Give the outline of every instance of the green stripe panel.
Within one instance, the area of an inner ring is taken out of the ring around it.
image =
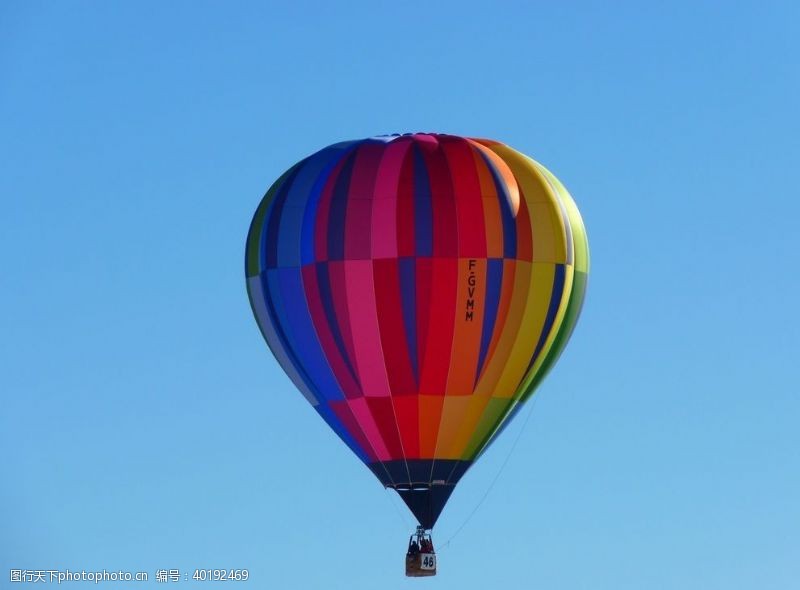
[[[288,170],[270,187],[257,208],[250,225],[246,245],[246,276],[251,277],[256,276],[261,272],[260,261],[259,246],[264,228],[264,219],[268,211],[270,206],[279,190],[286,180],[302,162],[300,162]]]
[[[575,271],[572,288],[566,313],[550,349],[539,370],[529,384],[525,386],[520,399],[523,403],[530,397],[561,355],[574,329],[581,311],[585,295],[588,277],[588,273]]]

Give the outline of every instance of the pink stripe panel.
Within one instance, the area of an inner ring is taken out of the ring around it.
[[[377,199],[373,202],[372,215],[372,229],[371,233],[372,247],[372,258],[397,258],[397,199]]]
[[[401,172],[406,155],[412,144],[411,140],[397,140],[387,145],[380,163],[374,189],[374,199],[395,199],[400,179]]]
[[[348,260],[366,260],[370,259],[372,216],[373,201],[350,196],[347,203],[344,258]]]
[[[367,454],[372,461],[377,459],[376,453],[358,422],[357,418],[353,413],[348,401],[332,401],[329,405],[335,414],[340,420],[345,427],[348,433],[355,439],[358,444]]]
[[[346,288],[355,354],[355,358],[362,390],[365,396],[381,397],[391,395],[383,357],[375,298],[372,262],[368,260],[345,261]]]
[[[375,452],[379,461],[386,461],[392,458],[385,444],[365,398],[356,398],[358,399],[348,400],[347,403],[354,415],[359,425]]]
[[[359,146],[356,154],[349,187],[348,194],[349,199],[372,199],[373,192],[379,165],[384,151],[385,144],[366,143]]]
[[[394,141],[384,149],[374,189],[374,198],[372,214],[372,257],[377,258],[394,258],[398,255],[397,240],[397,193],[403,162],[411,143],[410,141]]]

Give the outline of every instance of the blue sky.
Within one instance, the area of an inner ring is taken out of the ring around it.
[[[126,570],[248,568],[254,588],[402,588],[420,585],[452,588],[679,589],[789,588],[796,583],[800,556],[800,402],[797,385],[800,338],[796,174],[800,148],[797,3],[617,3],[425,3],[5,2],[0,9],[0,199],[0,286],[0,564],[4,581],[12,568]],[[540,160],[566,183],[584,214],[592,251],[592,273],[582,320],[558,366],[540,390],[525,429],[525,411],[459,485],[436,528],[441,574],[431,581],[405,580],[401,564],[412,517],[324,425],[270,357],[249,310],[243,275],[243,246],[251,214],[268,185],[293,162],[334,141],[402,131],[435,131],[496,138]],[[474,509],[509,458],[479,510]]]

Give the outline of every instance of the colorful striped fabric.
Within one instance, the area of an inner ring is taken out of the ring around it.
[[[423,526],[431,529],[457,481],[534,391],[559,356],[578,318],[585,291],[589,260],[586,235],[578,209],[562,184],[546,168],[500,142],[447,135],[421,133],[376,137],[334,144],[304,159],[281,176],[266,193],[253,218],[246,246],[247,286],[253,311],[268,345],[293,382],[335,432],[387,487],[396,488]]]

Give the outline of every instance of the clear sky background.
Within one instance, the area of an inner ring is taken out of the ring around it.
[[[19,2],[0,4],[0,568],[4,588],[11,568],[127,570],[249,568],[252,582],[230,587],[298,589],[450,588],[659,589],[782,589],[796,587],[800,576],[800,337],[797,173],[800,156],[799,10],[796,2],[621,2],[294,2]],[[584,313],[566,353],[538,393],[525,429],[526,410],[462,481],[434,531],[441,558],[437,579],[404,579],[403,556],[413,520],[403,505],[334,436],[280,370],[263,341],[248,306],[243,270],[244,241],[252,213],[269,184],[293,162],[335,141],[404,131],[434,131],[496,138],[540,160],[566,183],[583,213],[590,239],[592,268]]]

